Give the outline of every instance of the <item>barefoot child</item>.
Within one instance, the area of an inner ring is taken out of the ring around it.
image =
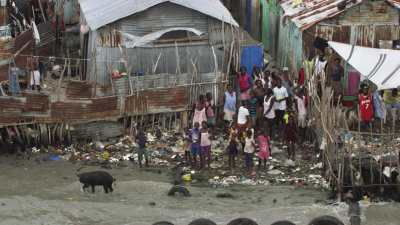
[[[253,161],[255,149],[255,144],[253,132],[253,129],[250,129],[246,131],[245,146],[244,145],[245,161],[245,166],[250,172],[253,166]]]
[[[199,126],[201,125],[197,122],[195,122],[194,125],[193,130],[192,128],[190,132],[191,148],[191,152],[193,160],[192,167],[193,168],[197,168],[197,159],[200,154],[200,131]]]
[[[295,122],[294,117],[291,115],[290,115],[288,120],[288,124],[286,124],[284,132],[284,138],[286,143],[288,147],[288,159],[295,161],[295,145],[297,141],[297,126]]]
[[[210,168],[211,160],[211,144],[210,135],[207,122],[203,121],[201,130],[200,131],[200,139],[201,155],[200,153],[201,161],[201,168],[204,168],[207,163],[208,168]]]
[[[230,169],[235,168],[236,162],[236,157],[238,153],[238,144],[237,133],[233,132],[232,132],[230,136],[230,139],[229,144],[227,148],[227,151],[229,159],[229,167]]]
[[[264,133],[262,129],[259,129],[257,139],[258,144],[259,148],[258,156],[259,160],[258,168],[260,169],[261,167],[262,162],[264,166],[264,169],[266,169],[266,163],[270,155],[269,136],[268,136]]]

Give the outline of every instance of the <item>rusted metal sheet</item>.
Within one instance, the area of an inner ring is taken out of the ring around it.
[[[89,82],[77,81],[69,81],[67,84],[66,91],[66,95],[67,97],[72,99],[89,98],[92,96],[93,90],[93,84],[87,83]]]
[[[48,95],[37,93],[24,93],[23,96],[26,97],[26,103],[24,108],[24,112],[38,112],[45,113],[49,111],[50,105],[50,99]]]
[[[177,88],[170,88],[162,89],[146,90],[139,92],[138,95],[132,96],[127,97],[125,103],[125,113],[129,115],[141,114],[145,112],[150,114],[155,113],[169,112],[180,111],[186,110],[188,101],[188,93],[185,87],[179,87]]]
[[[25,98],[13,97],[0,97],[0,112],[2,116],[9,114],[13,114],[15,116],[22,113],[24,111],[25,107],[26,100]]]
[[[108,118],[113,117],[117,118],[120,114],[118,104],[118,97],[107,97],[103,98],[99,98],[93,99],[72,101],[66,102],[56,102],[51,104],[51,119],[56,120],[62,121],[85,120],[103,120]]]

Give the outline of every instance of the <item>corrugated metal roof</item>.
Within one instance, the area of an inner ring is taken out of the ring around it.
[[[353,7],[362,3],[362,0],[356,0],[347,2],[346,6],[343,10],[339,10],[338,5],[344,0],[303,0],[303,3],[298,5],[294,4],[295,0],[282,0],[281,5],[284,11],[284,16],[290,19],[301,30],[305,30],[319,22],[333,17]],[[396,8],[400,8],[400,0],[385,0]]]
[[[81,11],[89,26],[93,30],[94,30],[123,18],[146,10],[149,8],[165,2],[169,2],[195,10],[209,16],[233,25],[239,26],[230,13],[219,0],[143,0],[104,0],[100,1],[96,0],[80,0]]]

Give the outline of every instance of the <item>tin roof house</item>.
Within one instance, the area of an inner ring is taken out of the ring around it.
[[[316,37],[322,38],[328,41],[333,41],[357,45],[367,47],[382,48],[391,43],[400,39],[400,4],[399,0],[362,1],[360,0],[348,1],[305,0],[301,1],[290,0],[278,1],[273,0],[269,1],[262,0],[262,10],[266,13],[262,22],[263,30],[263,35],[268,35],[265,46],[278,62],[280,66],[287,66],[293,69],[300,69],[302,65],[302,60],[315,53],[314,42]]]
[[[227,61],[232,40],[231,29],[236,29],[238,25],[229,12],[219,0],[204,0],[200,1],[182,0],[157,0],[153,1],[143,0],[105,0],[101,1],[93,0],[81,0],[80,4],[81,10],[81,44],[83,51],[83,57],[88,59],[83,67],[88,81],[96,84],[96,96],[110,95],[127,96],[126,114],[174,112],[186,110],[199,93],[211,92],[216,99],[218,95],[218,86],[223,80],[223,72]],[[132,107],[139,104],[131,102],[140,99],[147,102],[144,107]]]

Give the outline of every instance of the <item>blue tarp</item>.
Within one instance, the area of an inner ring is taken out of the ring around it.
[[[242,48],[241,62],[241,67],[246,67],[248,75],[252,75],[253,67],[254,65],[259,67],[261,69],[263,68],[264,62],[264,54],[263,47],[260,45],[253,45],[249,46],[246,46]]]

